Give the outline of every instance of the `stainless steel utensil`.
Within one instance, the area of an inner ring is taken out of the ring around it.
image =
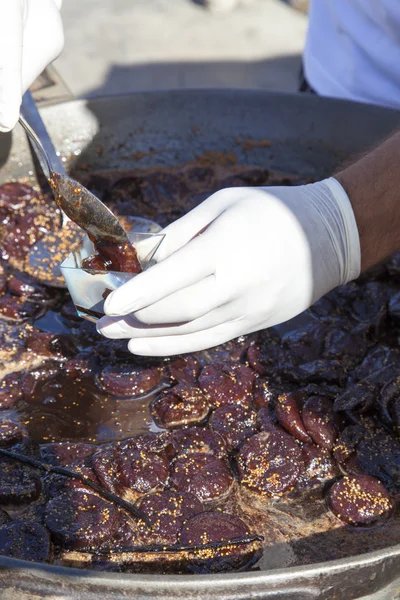
[[[56,287],[65,287],[65,283],[60,271],[59,266],[62,260],[74,246],[78,244],[82,236],[82,231],[72,223],[65,213],[61,211],[61,227],[47,234],[30,249],[24,267],[27,272],[32,274],[44,283]],[[65,177],[66,171],[54,147],[32,97],[28,91],[24,96],[21,109],[22,114],[18,120],[29,137],[36,156],[46,178],[50,181],[52,172],[56,171]]]
[[[68,176],[56,152],[31,95],[28,91],[24,96],[22,107],[22,112],[34,126],[30,125],[25,117],[21,115],[19,121],[29,137],[40,165],[52,188],[56,201],[61,209],[62,219],[61,228],[46,235],[31,248],[27,256],[26,270],[46,284],[58,287],[66,287],[59,268],[60,262],[80,243],[83,234],[82,229],[96,239],[103,239],[115,241],[121,243],[129,243],[127,235],[117,218],[98,198],[83,186]]]

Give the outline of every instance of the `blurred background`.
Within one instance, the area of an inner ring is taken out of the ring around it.
[[[66,42],[65,50],[54,66],[74,97],[105,95],[144,90],[211,87],[260,88],[284,91],[296,91],[301,57],[307,25],[307,0],[84,0],[84,11],[81,0],[66,0],[63,7]]]

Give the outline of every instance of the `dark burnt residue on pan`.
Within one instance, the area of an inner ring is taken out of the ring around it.
[[[398,344],[400,321],[400,253],[355,282],[334,290],[288,327],[264,331],[200,353],[163,360],[143,359],[128,354],[126,343],[100,338],[92,324],[79,318],[67,292],[46,287],[24,271],[27,252],[55,220],[57,209],[30,186],[16,182],[0,186],[0,470],[0,554],[16,558],[103,570],[141,572],[206,573],[296,565],[346,557],[394,545],[400,538],[400,522],[396,512],[400,489],[400,355]],[[178,168],[84,173],[83,184],[94,191],[121,219],[132,214],[150,218],[164,226],[195,207],[213,191],[231,186],[291,185],[303,182],[295,177],[227,163],[216,166],[204,160]]]

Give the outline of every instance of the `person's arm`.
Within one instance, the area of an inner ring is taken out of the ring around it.
[[[59,11],[62,0],[0,0],[0,132],[8,132],[13,128],[18,120],[21,102],[23,94],[38,76],[60,53],[64,42],[62,25]]]
[[[361,255],[361,270],[363,271],[387,258],[400,247],[400,133],[398,132],[363,157],[334,176],[341,184],[348,194],[355,216],[360,239]]]
[[[166,238],[159,251],[157,264],[112,293],[106,300],[105,309],[108,316],[99,321],[98,330],[109,338],[130,338],[129,348],[133,353],[158,356],[175,354],[208,348],[236,337],[278,324],[296,316],[329,291],[358,277],[360,272],[381,261],[400,247],[400,204],[397,198],[400,187],[400,167],[397,162],[400,151],[400,135],[396,134],[363,158],[338,173],[335,177],[313,184],[295,187],[233,188],[219,191],[189,213],[165,229]]]

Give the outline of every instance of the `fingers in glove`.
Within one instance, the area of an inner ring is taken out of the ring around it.
[[[182,217],[166,227],[162,232],[167,236],[161,246],[156,258],[157,262],[163,260],[182,247],[207,227],[211,223],[230,205],[237,199],[240,188],[220,190],[205,200],[198,206]]]
[[[125,315],[142,309],[178,291],[199,281],[212,274],[213,266],[212,254],[206,235],[198,237],[162,262],[155,265],[148,270],[138,275],[115,291],[107,297],[104,308],[105,312],[108,316],[114,316]]]
[[[204,350],[224,343],[232,339],[241,335],[242,322],[235,323],[227,322],[208,329],[184,335],[175,335],[160,337],[154,337],[131,339],[128,346],[131,353],[144,356],[169,356],[191,352]]]
[[[24,5],[22,0],[0,0],[0,116],[0,131],[4,132],[9,131],[13,128],[18,119],[22,96],[21,78],[22,66],[23,31],[24,9]]]
[[[210,275],[204,279],[176,292],[145,308],[134,313],[134,318],[145,324],[151,325],[172,324],[195,320],[221,305],[226,303],[229,299],[221,288],[217,288],[215,275]]]
[[[140,338],[152,334],[152,326],[146,325],[138,321],[130,315],[127,315],[122,317],[112,317],[106,316],[102,318],[97,322],[96,326],[98,333],[110,339],[129,339],[135,336]],[[160,335],[160,329],[158,326],[156,335]]]
[[[207,329],[226,322],[232,322],[241,319],[242,314],[240,302],[231,302],[215,309],[195,320],[173,324],[167,324],[161,325],[157,324],[153,326],[144,324],[134,318],[134,316],[116,317],[105,317],[100,320],[97,325],[97,331],[106,337],[113,339],[119,339],[167,336],[188,334]]]
[[[62,22],[58,7],[60,3],[53,0],[31,0],[28,6],[28,11],[24,29],[22,63],[22,74],[21,78],[22,92],[24,93],[34,81],[44,70],[50,63],[54,61],[61,52],[64,44],[64,38]]]

